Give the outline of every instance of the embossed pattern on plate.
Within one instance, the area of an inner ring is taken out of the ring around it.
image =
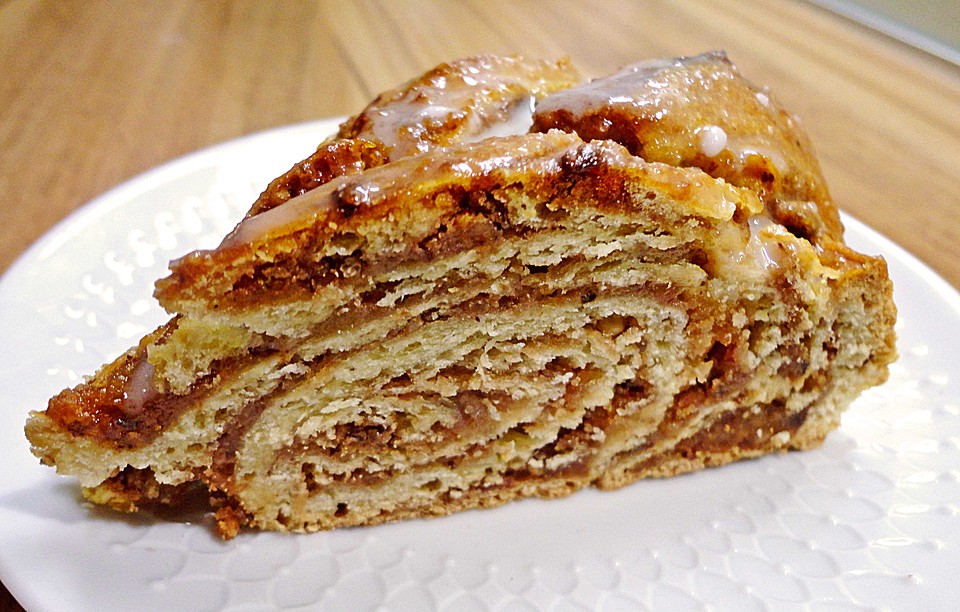
[[[248,532],[227,543],[216,540],[203,513],[175,521],[154,517],[123,517],[83,504],[73,482],[36,463],[21,430],[29,410],[43,408],[47,398],[120,353],[166,317],[149,296],[170,260],[196,247],[216,245],[268,181],[311,151],[336,123],[316,122],[251,136],[172,162],[107,193],[59,225],[20,259],[0,282],[0,341],[5,357],[0,374],[0,576],[28,610],[200,610],[329,609],[454,610],[535,609],[773,610],[944,609],[960,598],[956,577],[960,560],[960,295],[911,256],[857,221],[846,218],[849,239],[859,249],[887,257],[896,288],[900,357],[887,384],[864,394],[845,415],[842,426],[819,450],[761,459],[668,480],[645,481],[615,492],[586,491],[558,501],[533,500],[443,518],[299,536]]]

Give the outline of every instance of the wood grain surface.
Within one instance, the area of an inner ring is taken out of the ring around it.
[[[380,90],[393,86],[442,61],[482,52],[517,53],[533,57],[569,56],[587,75],[599,76],[641,59],[724,49],[752,81],[770,86],[775,95],[802,119],[815,144],[839,206],[915,254],[957,287],[960,279],[960,69],[803,2],[786,0],[626,1],[599,2],[510,0],[304,2],[214,1],[82,1],[0,0],[0,253],[0,273],[43,233],[94,196],[156,165],[199,148],[271,127],[356,112]],[[20,609],[7,591],[0,589],[0,610]]]

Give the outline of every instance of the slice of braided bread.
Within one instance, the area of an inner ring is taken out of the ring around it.
[[[894,354],[892,291],[883,260],[854,253],[842,243],[842,228],[805,137],[768,94],[749,86],[722,55],[713,54],[634,67],[615,77],[547,96],[514,136],[488,135],[520,106],[573,82],[565,64],[525,64],[552,76],[499,90],[503,95],[463,96],[463,88],[485,91],[523,60],[461,61],[457,79],[425,77],[381,98],[317,151],[365,152],[308,181],[281,176],[218,248],[186,255],[157,286],[157,297],[175,318],[87,382],[52,399],[46,411],[32,414],[26,432],[41,460],[79,478],[90,499],[125,510],[175,501],[192,487],[208,490],[222,536],[231,537],[242,527],[304,531],[444,514],[530,496],[561,496],[585,486],[619,487],[646,476],[666,476],[777,451],[815,447],[839,424],[840,413],[860,391],[883,381]],[[447,121],[441,137],[424,138],[446,107],[442,92],[452,80],[451,99],[493,101],[484,121]],[[411,91],[432,86],[426,107]],[[390,116],[379,129],[369,122]]]

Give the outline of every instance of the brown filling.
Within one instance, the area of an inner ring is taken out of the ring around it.
[[[797,412],[787,412],[784,401],[780,399],[754,410],[750,408],[727,412],[709,427],[688,438],[680,441],[675,448],[673,454],[687,458],[693,458],[705,454],[719,454],[733,449],[746,450],[759,450],[767,447],[772,436],[780,432],[788,432],[792,435],[803,425],[807,418],[809,407],[804,408]]]

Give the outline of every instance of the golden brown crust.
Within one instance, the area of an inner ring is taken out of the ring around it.
[[[836,206],[832,201],[810,141],[794,116],[784,110],[769,90],[758,88],[743,78],[724,54],[715,52],[676,60],[649,62],[631,66],[613,76],[593,81],[588,85],[564,90],[542,100],[534,116],[534,130],[559,129],[576,132],[584,139],[611,139],[624,145],[632,153],[649,161],[659,161],[678,166],[696,166],[716,177],[757,192],[770,210],[771,216],[804,237],[815,241],[825,238],[840,240],[843,232]]]
[[[360,113],[344,122],[335,137],[321,144],[315,152],[269,184],[248,212],[252,216],[273,208],[343,175],[355,173],[419,152],[476,138],[492,126],[504,121],[532,100],[573,85],[579,81],[579,76],[569,62],[528,61],[518,57],[478,56],[440,65],[427,73],[399,87],[382,94]]]

